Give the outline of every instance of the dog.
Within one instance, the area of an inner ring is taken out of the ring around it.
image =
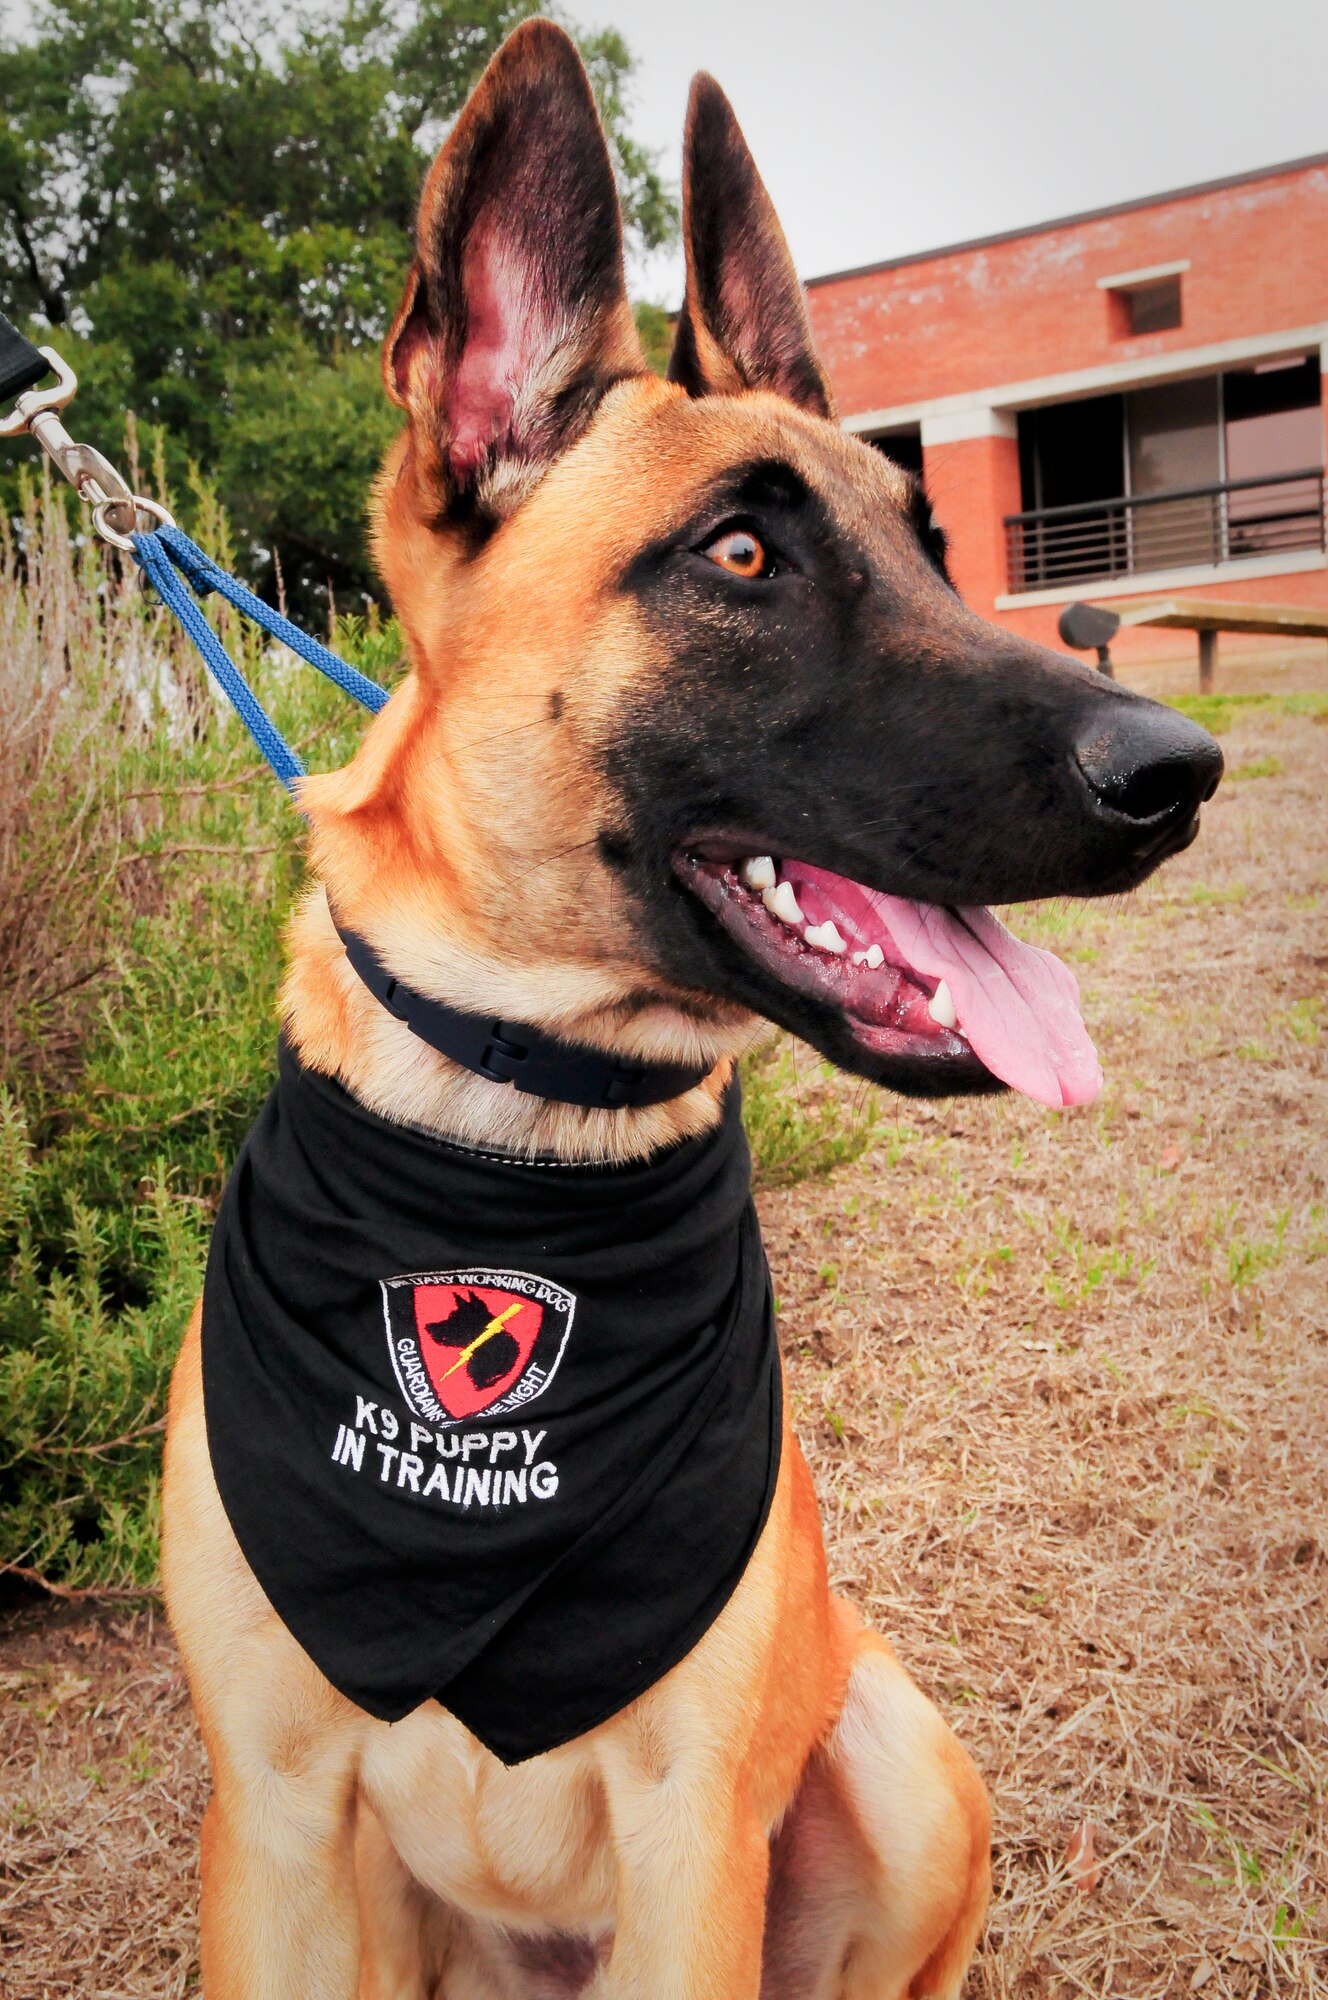
[[[684,158],[685,297],[667,380],[645,369],[626,292],[614,178],[584,69],[563,31],[540,19],[518,27],[490,63],[426,177],[415,258],[383,355],[386,390],[405,418],[374,491],[373,549],[408,647],[410,669],[347,768],[303,783],[312,882],[292,920],[282,1006],[286,1038],[308,1077],[333,1080],[356,1115],[496,1162],[561,1162],[612,1175],[706,1142],[724,1117],[734,1065],[762,1021],[796,1032],[841,1067],[905,1092],[946,1095],[1020,1087],[1050,1103],[1086,1101],[1097,1084],[1067,975],[998,929],[982,904],[1128,890],[1191,840],[1222,767],[1216,744],[1179,716],[977,618],[951,588],[941,532],[915,479],[840,429],[784,238],[726,98],[704,74],[692,86]],[[234,1532],[211,1464],[198,1311],[174,1371],[165,1459],[163,1581],[213,1779],[202,1831],[202,1973],[208,2000],[756,2000],[956,2000],[990,1896],[989,1804],[975,1765],[894,1654],[829,1585],[810,1475],[786,1416],[767,1512],[726,1603],[680,1658],[605,1720],[535,1756],[504,1762],[436,1699],[389,1723],[341,1693],[276,1614]],[[365,986],[342,940],[350,928],[398,980],[433,1000],[637,1063],[689,1066],[698,1079],[661,1102],[596,1109],[523,1092],[438,1053]],[[505,1320],[471,1285],[464,1355]]]

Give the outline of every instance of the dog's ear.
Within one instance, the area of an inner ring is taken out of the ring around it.
[[[780,225],[729,102],[713,78],[702,72],[693,79],[685,132],[683,188],[686,289],[668,373],[693,396],[761,389],[778,393],[813,414],[834,419],[835,401],[811,334],[803,293]]]
[[[383,355],[387,394],[409,413],[413,445],[438,485],[440,502],[501,519],[529,492],[551,460],[577,440],[609,385],[646,369],[625,288],[620,214],[612,167],[586,72],[571,38],[547,19],[519,26],[494,56],[429,172],[421,199],[415,261]]]

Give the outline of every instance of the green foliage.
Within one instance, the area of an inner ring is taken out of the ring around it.
[[[782,1186],[829,1172],[860,1157],[880,1135],[882,1123],[875,1091],[865,1084],[853,1089],[822,1060],[804,1052],[801,1058],[788,1039],[747,1059],[743,1065],[744,1119],[758,1186]]]
[[[38,337],[65,352],[79,373],[78,433],[103,445],[120,437],[125,410],[166,433],[168,479],[183,487],[191,461],[205,467],[244,540],[275,546],[294,602],[329,588],[345,602],[373,588],[363,537],[367,483],[396,420],[376,384],[376,349],[401,292],[424,163],[504,34],[537,8],[532,0],[421,0],[409,11],[382,0],[330,0],[294,11],[251,0],[39,0],[30,34],[0,42],[0,295]],[[671,240],[676,208],[651,156],[630,137],[627,99],[633,62],[622,36],[609,29],[578,38],[604,114],[629,229],[646,248]]]
[[[1173,697],[1169,704],[1174,707],[1214,735],[1226,734],[1237,714],[1250,707],[1264,707],[1268,697],[1258,695],[1195,694]]]
[[[24,941],[15,976],[0,981],[0,1029],[7,1058],[0,1088],[0,1549],[5,1559],[64,1583],[148,1587],[156,1567],[155,1511],[161,1422],[169,1370],[199,1288],[210,1221],[225,1174],[272,1077],[281,925],[299,879],[299,820],[233,719],[219,710],[163,615],[135,587],[94,589],[66,541],[58,507],[28,507],[26,573],[0,576],[0,625],[10,645],[15,709],[30,714],[55,681],[45,736],[1,764],[0,831],[7,841],[6,918]],[[229,620],[226,639],[286,731],[315,764],[340,763],[353,751],[364,717],[336,691]],[[399,651],[394,632],[371,619],[343,623],[336,643],[374,677],[387,679]],[[79,972],[68,989],[71,942],[43,881],[63,869],[71,844],[80,857],[63,890],[78,919]],[[137,657],[153,667],[122,700]],[[210,541],[225,547],[225,521],[212,513]],[[63,634],[71,636],[72,677],[64,676]]]
[[[399,413],[382,392],[377,349],[355,348],[322,363],[308,349],[293,349],[268,360],[237,368],[232,384],[230,412],[216,458],[217,482],[237,531],[257,549],[276,549],[284,570],[281,580],[300,601],[310,595],[299,583],[315,575],[327,581],[334,596],[340,584],[358,598],[363,580],[367,504],[371,483],[399,423]],[[255,589],[273,599],[278,583],[270,558],[251,560],[248,566]]]
[[[637,330],[647,362],[654,371],[661,376],[665,374],[672,349],[674,328],[672,317],[666,308],[659,304],[643,301],[637,303],[634,309]]]
[[[278,934],[272,907],[252,909],[241,891],[216,883],[173,899],[166,913],[132,928],[115,991],[106,995],[78,1089],[48,1101],[35,1126],[45,1143],[34,1146],[22,1107],[7,1101],[6,1141],[21,1170],[0,1245],[8,1272],[0,1307],[0,1519],[6,1556],[49,1576],[72,1583],[149,1584],[155,1572],[155,1503],[160,1421],[170,1367],[200,1283],[209,1221],[229,1161],[258,1104],[271,1063]]]

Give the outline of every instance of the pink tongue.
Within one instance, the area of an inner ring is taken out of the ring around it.
[[[1099,1061],[1081,1018],[1077,980],[1053,954],[1019,940],[984,907],[956,911],[874,892],[823,871],[792,862],[784,870],[796,883],[805,882],[842,911],[861,935],[861,947],[875,941],[904,968],[948,983],[960,1031],[984,1065],[1009,1086],[1052,1108],[1089,1103],[1099,1095],[1103,1080]]]

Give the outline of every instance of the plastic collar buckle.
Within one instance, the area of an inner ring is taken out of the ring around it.
[[[503,1023],[495,1022],[490,1032],[490,1038],[476,1066],[479,1074],[492,1081],[518,1083],[521,1066],[527,1059],[529,1052],[527,1048],[504,1037],[500,1031]]]
[[[644,1073],[640,1066],[630,1066],[624,1065],[620,1071],[609,1079],[604,1092],[604,1104],[607,1109],[627,1108],[633,1105]]]

